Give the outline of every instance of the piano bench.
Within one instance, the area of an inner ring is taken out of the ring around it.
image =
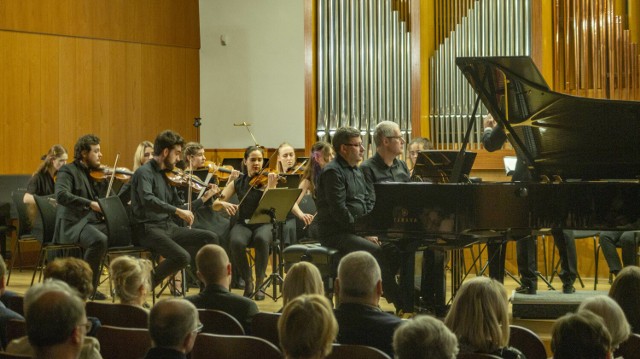
[[[337,276],[337,269],[341,256],[337,249],[323,246],[319,244],[297,244],[286,247],[283,251],[283,259],[285,266],[285,272],[294,264],[303,261],[309,262],[315,265],[319,270],[325,285],[325,290],[328,295],[333,293],[333,282]]]

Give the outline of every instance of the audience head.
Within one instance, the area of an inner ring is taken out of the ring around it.
[[[136,170],[147,162],[152,158],[154,150],[153,143],[145,140],[138,145],[134,154],[134,158],[133,171]]]
[[[611,348],[611,337],[605,326],[603,319],[597,315],[587,310],[576,313],[570,313],[558,319],[553,325],[552,330],[551,351],[552,349],[554,359],[608,359]]]
[[[142,306],[145,301],[147,293],[151,290],[151,277],[152,265],[150,261],[146,259],[127,256],[120,256],[113,260],[110,265],[110,273],[114,283],[115,295],[119,298],[122,303]]]
[[[60,280],[68,284],[77,291],[82,299],[86,301],[93,293],[94,288],[92,282],[93,273],[87,262],[81,259],[73,257],[66,257],[62,258],[57,258],[48,264],[44,270],[44,279],[55,279]]]
[[[393,337],[393,347],[397,359],[455,359],[458,353],[458,342],[456,336],[447,328],[443,322],[433,317],[425,315],[420,315],[401,324],[396,330]]]
[[[228,288],[231,272],[231,265],[228,256],[223,248],[218,245],[213,244],[209,244],[202,247],[197,253],[196,258],[197,273],[200,280],[202,280],[205,285],[218,284]]]
[[[47,154],[42,157],[43,162],[40,165],[34,174],[39,172],[44,173],[51,172],[55,173],[66,163],[68,159],[68,155],[66,150],[61,144],[55,144],[48,150]]]
[[[375,258],[370,253],[363,251],[356,251],[346,255],[341,260],[338,267],[338,277],[336,280],[336,289],[339,303],[353,302],[373,305],[377,305],[382,292],[381,275],[381,270]]]
[[[445,323],[457,337],[461,347],[468,346],[482,353],[491,353],[500,348],[507,346],[509,341],[509,322],[507,294],[503,285],[499,282],[493,279],[485,277],[477,277],[464,282],[456,294],[448,314],[445,319]]]
[[[317,294],[324,295],[324,286],[320,272],[316,266],[311,263],[303,261],[295,264],[290,268],[284,280],[282,294],[283,302],[283,306],[286,306],[288,302],[297,297],[304,294]]]
[[[190,302],[184,299],[172,298],[158,302],[152,307],[149,318],[149,332],[155,347],[171,348],[186,353],[190,352],[193,347],[197,333],[201,328],[196,307]]]
[[[601,317],[604,321],[605,325],[611,336],[611,343],[613,348],[616,348],[630,336],[631,330],[624,313],[618,304],[610,297],[602,295],[586,298],[580,305],[578,311],[588,310]]]
[[[627,266],[620,271],[616,277],[609,291],[609,296],[619,304],[623,311],[631,328],[634,333],[640,333],[640,268],[636,266]]]
[[[278,332],[281,346],[286,358],[323,358],[330,354],[332,346],[338,332],[338,325],[333,313],[331,304],[324,296],[316,294],[299,296],[288,303],[284,308],[282,316],[278,319]]]
[[[64,351],[77,354],[80,350],[86,334],[90,329],[90,324],[87,320],[84,307],[84,303],[66,283],[56,280],[47,280],[41,284],[37,284],[30,288],[25,295],[25,317],[28,340],[35,350],[37,357],[56,357],[51,353]]]

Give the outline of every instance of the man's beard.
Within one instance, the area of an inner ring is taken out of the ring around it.
[[[171,171],[174,169],[175,165],[176,164],[171,163],[167,156],[163,161],[164,166],[166,170]]]

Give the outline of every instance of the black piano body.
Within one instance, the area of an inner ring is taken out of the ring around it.
[[[448,244],[455,248],[461,248],[479,238],[503,235],[511,231],[532,231],[541,229],[640,230],[640,153],[637,149],[640,139],[640,102],[591,99],[552,92],[529,57],[469,57],[456,59],[456,63],[493,117],[505,130],[509,141],[526,164],[535,182],[527,183],[376,183],[376,205],[370,214],[358,220],[358,233],[379,235],[385,238],[398,238],[403,247],[412,250],[424,246]],[[407,303],[405,311],[413,311],[413,264],[411,260],[402,267],[411,275],[401,283]],[[439,304],[444,305],[444,298],[438,298]]]

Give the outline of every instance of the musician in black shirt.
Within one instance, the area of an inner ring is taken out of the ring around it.
[[[341,127],[335,132],[332,144],[337,155],[323,170],[318,179],[317,188],[317,214],[315,220],[318,224],[320,240],[323,244],[337,249],[344,254],[360,250],[366,251],[374,255],[383,271],[383,285],[386,291],[391,291],[389,283],[393,282],[394,278],[388,268],[377,237],[373,236],[362,237],[355,234],[355,223],[358,218],[367,214],[373,209],[374,201],[369,194],[364,176],[357,165],[362,159],[364,150],[358,129],[347,127]],[[394,298],[387,298],[391,303]]]
[[[162,280],[187,266],[200,248],[206,244],[219,244],[218,236],[211,231],[201,229],[181,227],[174,222],[175,215],[187,224],[192,226],[194,219],[193,212],[179,199],[176,189],[168,184],[166,172],[173,170],[176,163],[179,159],[184,141],[180,135],[172,131],[168,130],[158,134],[154,144],[154,158],[146,163],[135,172],[132,178],[131,206],[133,216],[132,220],[135,238],[139,238],[141,244],[152,249],[157,254],[162,255],[165,259],[155,268],[153,276],[153,286],[158,285]],[[201,206],[215,194],[214,189],[208,189],[199,200],[191,202],[195,210]]]
[[[532,294],[536,294],[537,290],[537,275],[536,248],[534,238],[529,235],[517,240],[516,245],[518,272],[520,273],[522,285],[515,290],[519,293]],[[576,289],[572,286],[577,276],[577,258],[574,238],[571,236],[566,236],[561,229],[556,229],[552,232],[561,260],[561,272],[559,275],[563,283],[563,293],[573,293]],[[507,139],[506,134],[503,127],[495,122],[489,114],[484,121],[484,130],[482,142],[486,150],[490,152],[500,149]],[[531,181],[531,176],[523,159],[518,155],[515,172],[512,178],[513,181]],[[500,251],[501,255],[498,263],[502,265],[500,273],[504,269],[504,254],[505,250],[504,246]],[[493,277],[501,282],[504,275],[500,274],[499,278]]]

